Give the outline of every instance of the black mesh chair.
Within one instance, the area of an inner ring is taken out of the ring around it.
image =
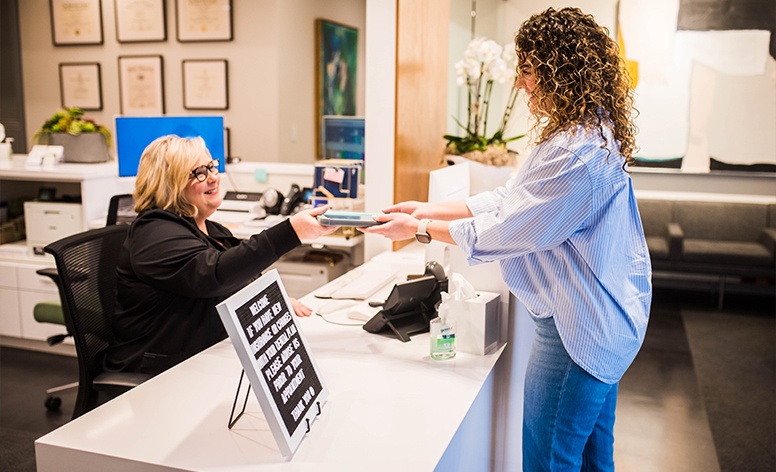
[[[119,194],[111,197],[106,220],[106,226],[121,224],[130,225],[137,215],[134,209],[134,199],[132,194]],[[56,324],[66,326],[63,313],[62,306],[59,300],[55,301],[51,300],[37,303],[34,308],[33,313],[34,318],[37,322]],[[78,383],[74,382],[50,388],[46,390],[47,397],[44,404],[49,411],[56,411],[61,407],[62,401],[60,397],[54,394],[65,390],[78,387]],[[45,268],[35,271],[40,275],[48,277],[59,287],[60,281],[56,268]],[[69,332],[47,337],[47,343],[52,346],[61,343],[68,337],[73,335]]]
[[[112,196],[109,202],[106,224],[108,226],[119,224],[131,224],[137,215],[134,209],[134,199],[132,194],[122,194]]]
[[[113,338],[110,321],[114,312],[116,291],[116,269],[119,253],[129,228],[127,225],[115,225],[88,231],[67,237],[46,246],[44,250],[54,257],[60,282],[58,286],[66,325],[74,340],[79,368],[78,392],[73,414],[74,419],[89,411],[105,401],[127,391],[151,377],[143,374],[103,372],[103,359],[105,351]]]

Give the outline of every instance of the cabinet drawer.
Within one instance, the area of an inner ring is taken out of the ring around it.
[[[0,264],[0,287],[13,288],[15,289],[18,285],[18,280],[16,272],[16,266],[5,264]]]
[[[17,291],[14,289],[0,288],[0,305],[2,308],[0,311],[0,335],[16,337],[21,337],[21,325],[20,304],[18,298]]]
[[[54,266],[36,266],[28,265],[17,267],[18,287],[23,290],[31,290],[49,293],[58,294],[58,290],[56,284],[48,277],[37,274],[36,271],[42,268]]]

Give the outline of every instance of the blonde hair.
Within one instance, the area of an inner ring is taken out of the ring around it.
[[[197,213],[197,208],[184,197],[184,191],[190,182],[191,171],[197,164],[203,154],[210,158],[210,153],[201,137],[189,138],[182,138],[175,135],[168,135],[156,139],[145,148],[139,163],[134,195],[136,213],[155,208],[167,210],[183,216],[194,217]]]

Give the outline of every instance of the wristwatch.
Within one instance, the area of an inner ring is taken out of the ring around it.
[[[432,221],[429,219],[421,219],[419,223],[417,231],[415,235],[416,240],[422,244],[426,244],[431,243],[432,239],[427,230],[427,226]]]

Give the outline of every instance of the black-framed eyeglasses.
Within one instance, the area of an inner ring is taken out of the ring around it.
[[[192,170],[191,173],[195,179],[200,182],[204,182],[207,178],[208,171],[213,175],[219,175],[219,160],[212,160],[209,164],[200,166]]]

